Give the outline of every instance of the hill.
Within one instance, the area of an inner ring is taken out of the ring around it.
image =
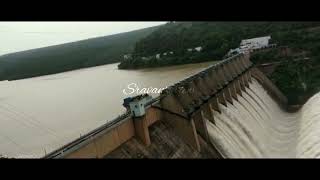
[[[123,60],[119,66],[119,68],[126,69],[131,69],[147,67],[153,67],[171,65],[217,60],[222,59],[225,54],[231,49],[238,47],[242,39],[252,38],[262,36],[271,35],[273,40],[279,44],[292,45],[298,44],[295,37],[299,34],[291,32],[294,30],[309,28],[320,26],[320,22],[177,22],[173,23],[168,23],[136,43],[132,59]],[[200,47],[199,46],[203,48],[201,52],[190,52],[186,50],[189,48]],[[173,53],[156,59],[155,54],[169,52],[172,51]]]
[[[0,80],[13,80],[51,74],[88,67],[118,62],[121,60],[124,54],[130,53],[134,50],[134,46],[137,41],[149,34],[160,26],[156,26],[139,30],[107,36],[94,38],[58,45],[41,48],[8,54],[0,56]]]
[[[320,26],[317,27],[300,29],[287,32],[282,35],[282,39],[288,46],[284,49],[279,48],[268,52],[259,53],[252,56],[251,60],[257,65],[265,63],[269,63],[277,62],[273,65],[273,71],[268,76],[279,88],[287,97],[289,101],[289,104],[304,104],[311,96],[320,91]]]
[[[121,62],[118,68],[129,69],[191,63],[205,61],[220,60],[231,49],[238,47],[242,39],[252,38],[262,36],[271,35],[272,41],[280,46],[287,46],[287,53],[284,53],[282,48],[255,54],[251,57],[251,61],[258,66],[263,63],[267,63],[278,62],[274,65],[273,70],[268,76],[288,98],[289,104],[303,104],[310,97],[314,94],[320,91],[320,22],[179,22],[177,23],[169,23],[161,27],[136,43],[133,58]],[[202,45],[203,49],[201,52],[187,52],[188,48],[197,47]],[[175,53],[163,56],[158,59],[154,55],[158,53],[171,52]],[[151,57],[150,59],[142,58],[143,57]]]

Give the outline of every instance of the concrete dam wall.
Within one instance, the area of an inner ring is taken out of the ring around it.
[[[320,140],[317,127],[320,122],[320,98],[318,94],[309,100],[298,112],[292,113],[287,112],[287,99],[272,83],[264,74],[254,67],[250,60],[250,54],[240,54],[224,60],[192,76],[165,89],[158,98],[152,100],[144,105],[145,114],[137,117],[132,111],[108,124],[101,127],[47,155],[43,158],[240,158],[315,157],[319,156],[319,144]]]

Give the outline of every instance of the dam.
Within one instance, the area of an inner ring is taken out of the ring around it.
[[[10,81],[0,81],[0,156],[16,158],[38,158],[64,145],[107,123],[125,112],[125,108],[122,105],[122,100],[128,96],[138,95],[135,93],[126,95],[122,92],[130,83],[135,83],[140,87],[165,87],[178,81],[185,77],[196,73],[216,62],[208,62],[202,63],[149,69],[135,70],[117,70],[117,64],[111,64],[61,73],[20,80]]]
[[[301,108],[293,113],[288,106],[286,98],[276,86],[258,69],[250,62],[250,54],[239,54],[223,60],[219,63],[210,66],[202,71],[183,80],[167,88],[157,98],[151,98],[147,94],[134,97],[127,112],[121,116],[48,154],[42,158],[317,158],[320,154],[319,150],[320,142],[319,134],[320,114],[320,93],[315,95]]]

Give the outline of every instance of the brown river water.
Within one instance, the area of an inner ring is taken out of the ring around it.
[[[112,64],[57,74],[38,77],[14,81],[0,81],[0,155],[19,158],[26,158],[41,157],[50,152],[56,149],[122,114],[126,110],[122,106],[123,98],[137,94],[136,87],[134,94],[127,94],[133,91],[132,88],[135,83],[140,90],[143,88],[164,88],[189,76],[196,73],[214,63],[215,62],[205,62],[207,63],[192,64],[150,69],[134,70],[117,70],[117,64]]]

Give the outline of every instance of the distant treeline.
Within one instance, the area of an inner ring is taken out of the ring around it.
[[[118,62],[122,59],[124,54],[130,53],[134,50],[134,46],[137,41],[146,36],[159,27],[160,26],[147,28],[130,32],[107,36],[58,45],[15,53],[0,56],[0,80],[12,80],[32,77],[57,73],[83,68]]]
[[[119,66],[122,69],[130,69],[171,65],[191,63],[206,61],[219,60],[223,58],[229,50],[238,47],[242,39],[255,38],[255,37],[271,35],[272,39],[271,41],[285,45],[292,45],[292,47],[300,47],[302,39],[299,39],[302,31],[307,31],[307,29],[320,26],[320,22],[177,22],[173,23],[167,23],[166,25],[162,26],[146,37],[138,41],[135,45],[134,51],[131,59],[123,60]],[[203,48],[201,52],[189,52],[187,49],[200,46]],[[157,54],[171,51],[175,53],[164,56],[162,55],[159,60],[154,56]],[[308,44],[312,44],[312,42],[317,40],[317,36],[313,40],[311,36],[308,40]],[[147,59],[141,57],[151,57]]]

